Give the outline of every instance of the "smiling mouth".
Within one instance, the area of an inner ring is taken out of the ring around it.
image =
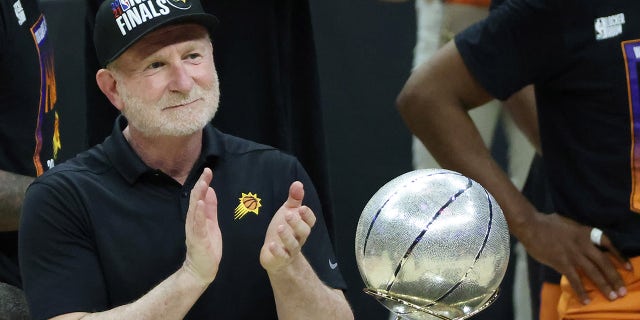
[[[202,98],[198,98],[200,99],[196,99],[189,102],[178,104],[180,105],[174,105],[163,108],[163,110],[167,110],[174,109],[186,106],[188,106],[198,101],[202,100]]]

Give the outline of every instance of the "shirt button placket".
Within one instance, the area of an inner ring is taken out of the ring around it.
[[[183,220],[186,220],[186,215],[188,210],[189,204],[189,200],[190,192],[186,190],[181,190],[179,200],[182,213],[181,217],[182,217]]]

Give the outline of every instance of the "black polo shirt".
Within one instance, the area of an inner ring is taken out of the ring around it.
[[[318,219],[303,249],[305,255],[322,281],[334,288],[346,288],[338,267],[332,270],[331,265],[336,260],[323,219],[319,200],[309,177],[296,159],[273,148],[221,133],[209,124],[204,130],[202,155],[183,186],[162,172],[146,166],[129,145],[121,133],[127,121],[122,117],[117,121],[112,134],[105,142],[52,169],[36,180],[27,191],[20,236],[20,254],[25,291],[34,319],[42,319],[73,311],[101,311],[134,301],[177,270],[185,259],[185,241],[184,226],[190,191],[204,168],[209,166],[213,171],[213,186],[218,198],[218,217],[223,237],[223,254],[218,275],[188,314],[189,319],[277,319],[273,296],[267,275],[259,263],[259,253],[264,241],[265,232],[273,215],[287,198],[290,184],[296,180],[303,182],[305,189],[305,204],[312,208]],[[242,206],[241,198],[254,197],[260,204],[256,211]],[[246,213],[238,218],[237,211]]]

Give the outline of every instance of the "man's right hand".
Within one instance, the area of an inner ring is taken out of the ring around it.
[[[211,169],[205,168],[199,179],[196,183],[191,192],[185,227],[187,253],[184,264],[184,268],[194,275],[198,279],[202,281],[204,285],[208,285],[215,279],[218,269],[222,254],[222,239],[217,216],[217,200],[215,192],[210,186],[213,175]]]
[[[624,266],[627,270],[631,270],[631,265],[627,259],[620,254],[606,235],[601,237],[601,249],[590,241],[591,228],[556,214],[536,214],[536,219],[528,228],[527,236],[519,239],[526,248],[529,254],[541,262],[550,266],[565,276],[582,302],[588,305],[590,301],[580,277],[581,274],[587,277],[599,288],[603,295],[611,300],[626,295],[626,289],[621,277],[617,271],[614,262]]]
[[[210,186],[212,178],[212,171],[206,167],[192,190],[185,225],[187,254],[182,268],[163,281],[143,296],[130,304],[119,306],[109,310],[95,313],[81,312],[73,312],[56,316],[51,320],[110,319],[183,319],[199,298],[206,288],[216,277],[222,253],[222,240],[217,217],[217,200],[215,192]]]

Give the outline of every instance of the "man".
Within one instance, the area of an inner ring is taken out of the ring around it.
[[[321,214],[318,198],[306,173],[294,158],[269,147],[223,134],[209,124],[217,108],[219,93],[210,34],[217,21],[214,16],[204,13],[198,1],[116,2],[104,2],[97,12],[94,38],[98,59],[105,68],[98,71],[96,77],[99,87],[122,114],[117,120],[112,135],[104,142],[37,179],[27,191],[21,226],[20,249],[25,292],[34,319],[183,319],[233,318],[244,319],[352,319],[353,315],[341,290],[345,288]]]
[[[639,281],[632,271],[639,269],[640,241],[640,218],[635,193],[634,114],[637,85],[636,68],[637,37],[640,27],[633,18],[640,12],[640,3],[629,1],[605,2],[591,1],[512,0],[494,9],[488,18],[464,31],[412,74],[398,98],[399,109],[408,125],[444,167],[459,171],[477,180],[491,191],[503,208],[512,232],[525,246],[532,256],[563,274],[563,291],[558,308],[560,318],[571,319],[583,317],[609,319],[637,318]],[[535,85],[543,152],[556,214],[546,215],[537,212],[492,160],[465,112],[493,97],[503,100],[528,84]]]
[[[54,65],[53,49],[49,37],[46,19],[35,0],[1,0],[0,5],[0,259],[0,319],[22,319],[27,317],[26,306],[21,291],[21,282],[18,264],[18,225],[25,190],[35,177],[54,165],[61,147],[58,128],[59,119],[58,114]]]
[[[225,80],[220,83],[220,90],[224,93],[212,124],[218,129],[229,134],[271,146],[295,156],[301,163],[311,178],[321,201],[323,213],[330,235],[334,234],[332,201],[330,192],[323,121],[323,109],[320,104],[320,98],[314,38],[308,0],[237,0],[233,1],[202,1],[204,12],[213,13],[221,21],[215,32],[216,54],[215,64],[219,77]],[[95,84],[94,66],[98,65],[92,49],[86,59],[89,63],[90,89],[96,88],[97,94],[89,94],[91,108],[86,112],[88,147],[101,142],[109,135],[118,112],[104,97]],[[101,1],[86,2],[94,16]],[[242,125],[238,125],[239,118],[243,118]],[[93,22],[89,28],[93,30]]]

